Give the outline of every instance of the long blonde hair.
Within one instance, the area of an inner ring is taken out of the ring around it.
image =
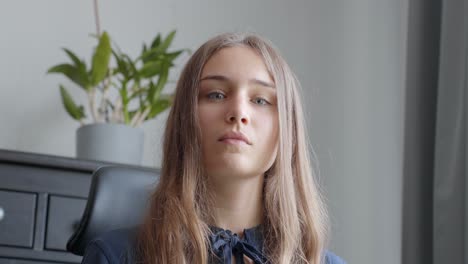
[[[303,263],[318,264],[322,262],[328,231],[328,218],[311,164],[308,147],[308,142],[299,92],[299,83],[288,65],[271,43],[257,35],[244,33],[226,33],[217,36],[204,43],[191,57],[185,66],[177,84],[174,102],[169,114],[164,136],[162,169],[158,186],[152,194],[150,200],[150,209],[140,231],[137,250],[143,263],[208,263],[210,247],[208,237],[210,231],[207,223],[213,220],[210,210],[211,201],[204,176],[201,147],[201,134],[197,114],[198,90],[202,69],[211,56],[223,48],[242,45],[250,48],[260,55],[273,79],[277,90],[279,122],[279,133],[278,152],[274,164],[265,172],[264,195],[264,246],[270,263]]]

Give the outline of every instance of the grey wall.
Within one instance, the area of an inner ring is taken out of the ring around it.
[[[404,115],[404,89],[407,6],[407,1],[321,1],[319,7],[321,11],[320,22],[320,33],[317,39],[320,52],[318,72],[319,89],[316,96],[311,97],[310,109],[311,114],[310,133],[316,146],[321,166],[321,174],[327,190],[327,196],[332,215],[334,246],[338,252],[343,252],[351,263],[401,263],[401,231],[402,175]]]
[[[195,48],[208,38],[223,31],[248,30],[255,31],[269,38],[278,46],[297,74],[303,85],[309,131],[320,165],[320,175],[330,208],[333,230],[330,248],[351,263],[400,263],[401,249],[401,219],[404,90],[407,0],[278,1],[219,1],[209,0],[191,1],[107,0],[100,2],[102,24],[122,49],[134,56],[139,52],[142,41],[150,41],[157,32],[168,32],[176,27],[175,48]],[[86,36],[94,31],[91,0],[84,1],[45,0],[41,1],[10,0],[2,2],[0,10],[0,30],[2,37],[0,44],[0,127],[0,148],[73,157],[75,152],[75,131],[79,125],[68,117],[62,108],[57,85],[61,82],[67,85],[75,99],[85,101],[85,95],[60,76],[46,76],[45,72],[49,67],[66,59],[59,47],[67,47],[89,58],[94,40]],[[144,124],[146,143],[143,164],[149,166],[159,166],[162,128],[167,115],[162,115],[155,120]],[[172,79],[177,79],[179,67],[173,73]],[[188,58],[180,58],[179,66]]]

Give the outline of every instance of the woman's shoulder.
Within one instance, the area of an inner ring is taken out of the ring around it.
[[[127,228],[123,229],[118,229],[110,231],[98,236],[88,243],[81,264],[116,264],[131,263],[131,250],[133,243],[134,236],[136,233],[136,228]],[[325,253],[325,264],[347,264],[344,260],[332,252],[327,250]]]
[[[325,264],[346,264],[346,262],[341,258],[333,253],[334,252],[329,251],[325,251]]]
[[[123,229],[118,229],[110,231],[98,236],[88,243],[81,264],[107,264],[128,263],[131,255],[130,252],[132,244],[132,240],[134,237],[136,229],[134,228],[127,228]]]

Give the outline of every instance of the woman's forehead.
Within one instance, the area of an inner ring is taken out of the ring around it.
[[[259,84],[263,84],[266,86],[274,86],[274,82],[261,56],[255,52],[252,48],[244,46],[236,46],[234,47],[223,48],[211,56],[203,67],[200,80],[216,80],[220,81],[233,80],[231,81],[240,80],[246,80],[256,82]]]
[[[201,82],[206,81],[204,82],[211,81],[223,83],[227,83],[230,84],[235,82],[236,81],[231,79],[227,76],[221,75],[204,75],[200,80]],[[274,83],[260,79],[255,78],[251,78],[246,81],[250,85],[254,85],[263,86],[263,87],[275,89],[275,87]]]

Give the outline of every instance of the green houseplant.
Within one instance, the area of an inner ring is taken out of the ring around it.
[[[167,51],[175,35],[173,30],[164,40],[159,33],[149,47],[144,43],[141,54],[135,59],[131,59],[128,55],[117,49],[111,47],[109,36],[106,32],[102,33],[93,55],[91,65],[88,69],[85,61],[78,58],[71,50],[63,48],[72,63],[63,63],[49,68],[48,73],[57,73],[62,74],[72,81],[85,91],[88,96],[90,113],[94,122],[122,123],[134,127],[140,126],[142,122],[153,118],[170,106],[172,96],[161,92],[167,83],[170,68],[174,66],[173,61],[185,50],[179,50],[171,52]],[[68,114],[83,125],[86,116],[83,105],[76,104],[64,86],[60,84],[60,92],[64,107]],[[119,96],[113,102],[109,97],[110,88],[117,88]],[[138,101],[139,106],[133,110],[128,107],[133,100]],[[115,59],[115,66],[110,66],[111,56]],[[97,104],[98,93],[100,93],[100,103]]]
[[[134,59],[120,50],[115,44],[111,45],[111,40],[107,32],[103,32],[98,38],[98,43],[92,56],[90,66],[69,49],[63,49],[71,62],[56,65],[50,68],[47,73],[62,74],[83,90],[87,95],[88,100],[89,116],[86,112],[84,106],[75,102],[64,85],[59,84],[62,103],[67,113],[74,119],[80,122],[81,126],[77,131],[77,158],[94,159],[116,162],[133,163],[139,163],[138,159],[130,162],[121,157],[112,158],[112,155],[125,155],[130,157],[141,156],[143,144],[143,133],[140,127],[143,122],[152,119],[171,106],[173,95],[161,93],[168,82],[169,72],[174,65],[174,60],[186,50],[168,51],[176,32],[172,31],[165,37],[158,34],[149,45],[144,44],[141,53]],[[111,99],[111,89],[115,89],[118,95]],[[133,137],[141,138],[134,142],[130,141]],[[135,146],[139,146],[139,150],[129,150]],[[116,132],[117,129],[134,132]],[[87,123],[88,116],[92,120]],[[119,144],[123,147],[115,149]]]

